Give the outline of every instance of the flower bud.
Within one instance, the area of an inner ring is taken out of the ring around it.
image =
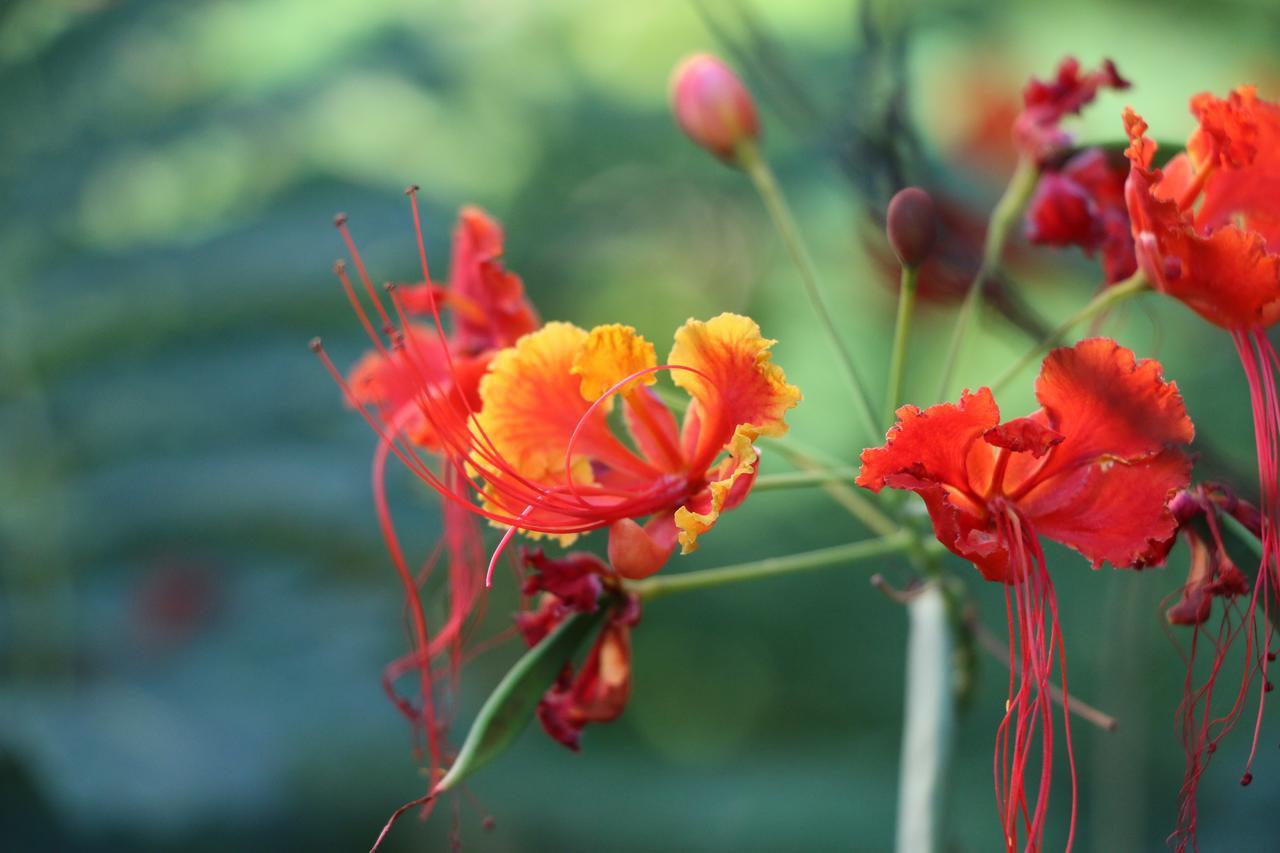
[[[673,73],[671,87],[672,108],[679,126],[695,143],[729,163],[737,162],[739,145],[758,139],[760,132],[757,112],[753,98],[737,75],[719,59],[709,54],[697,54],[684,59]]]
[[[889,242],[903,267],[915,268],[926,260],[935,243],[937,230],[934,202],[928,192],[916,187],[907,187],[895,194],[888,206],[886,220],[886,230]]]

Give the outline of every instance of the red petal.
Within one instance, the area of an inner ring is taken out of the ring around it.
[[[1058,472],[1108,459],[1131,461],[1154,455],[1169,446],[1190,443],[1195,433],[1176,383],[1163,381],[1160,364],[1153,360],[1138,361],[1130,350],[1109,339],[1095,338],[1052,351],[1046,358],[1036,385],[1036,394],[1050,425],[1065,437],[1037,478],[1044,481]]]
[[[1176,520],[1168,508],[1169,499],[1175,491],[1186,487],[1190,478],[1191,461],[1181,451],[1169,449],[1137,462],[1106,461],[1061,477],[1019,502],[1019,506],[1038,533],[1076,549],[1097,566],[1106,561],[1117,567],[1133,567],[1152,563],[1161,546],[1177,528]],[[1053,489],[1067,489],[1071,495],[1069,502],[1054,500]]]
[[[946,485],[967,493],[973,491],[966,462],[976,441],[999,423],[999,410],[989,389],[981,388],[975,393],[964,392],[958,404],[943,403],[923,410],[909,404],[897,410],[898,423],[888,431],[884,446],[864,450],[861,455],[862,465],[856,483],[878,493],[890,476],[901,472],[911,473],[924,481]]]
[[[535,330],[539,325],[538,316],[525,296],[521,279],[504,268],[500,261],[503,249],[503,232],[499,223],[478,207],[467,206],[460,214],[453,241],[449,289],[450,294],[469,301],[480,309],[480,315],[464,310],[455,312],[455,338],[460,349],[482,349],[510,346],[521,336]]]
[[[1064,436],[1031,417],[1026,417],[1011,420],[984,432],[984,438],[988,444],[1018,453],[1028,453],[1034,458],[1041,458],[1051,449],[1064,441]]]

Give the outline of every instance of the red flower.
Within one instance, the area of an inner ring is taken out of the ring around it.
[[[1151,166],[1158,146],[1144,136],[1148,125],[1132,110],[1125,111],[1125,125],[1131,141],[1127,154],[1132,165],[1125,192],[1140,266],[1155,288],[1182,301],[1211,323],[1237,333],[1271,325],[1280,319],[1280,258],[1276,242],[1280,231],[1280,106],[1259,100],[1251,87],[1240,87],[1224,101],[1202,94],[1192,100],[1192,110],[1200,122],[1185,151],[1173,157],[1163,170]]]
[[[588,553],[576,552],[559,559],[547,558],[540,549],[524,554],[525,564],[537,571],[526,578],[522,591],[525,596],[543,593],[536,607],[519,612],[516,622],[528,646],[534,646],[573,612],[593,613],[608,598],[610,611],[580,670],[568,663],[538,705],[537,716],[549,735],[574,751],[579,749],[582,729],[589,723],[611,722],[621,715],[629,698],[631,683],[631,658],[630,629],[640,621],[640,599],[624,590],[619,575],[600,559]]]
[[[1096,252],[1101,254],[1105,280],[1108,285],[1127,278],[1137,270],[1137,263],[1128,212],[1125,202],[1125,187],[1128,171],[1123,160],[1116,164],[1101,148],[1090,148],[1075,154],[1059,169],[1045,171],[1041,176],[1027,213],[1027,237],[1033,243],[1062,247],[1077,245],[1091,258]]]
[[[444,502],[444,537],[427,562],[427,573],[444,559],[448,575],[448,604],[445,622],[430,630],[420,598],[421,578],[410,568],[401,547],[385,495],[385,470],[389,455],[394,454],[419,474],[430,472],[418,450],[442,456],[450,453],[479,403],[479,382],[495,354],[538,325],[537,315],[524,296],[522,281],[502,266],[502,232],[498,223],[478,208],[463,208],[454,234],[452,266],[447,286],[433,283],[428,272],[414,187],[409,192],[422,263],[422,283],[400,287],[388,286],[391,310],[379,298],[342,215],[336,221],[373,314],[372,319],[341,261],[334,269],[373,346],[344,380],[316,342],[315,347],[352,405],[364,414],[381,438],[373,459],[373,490],[380,527],[405,592],[414,635],[414,650],[387,666],[383,684],[390,698],[418,728],[425,739],[432,775],[441,769],[446,758],[443,737],[446,722],[435,698],[433,665],[442,658],[454,682],[461,666],[463,630],[476,608],[482,588],[483,542],[475,516],[455,502]],[[417,704],[399,696],[394,684],[404,674],[417,671],[420,682]],[[449,492],[466,491],[464,471],[445,467],[437,477]],[[447,328],[441,313],[447,308],[450,322]]]
[[[939,542],[974,564],[988,580],[1003,583],[1010,589],[1010,649],[1022,648],[1021,660],[1010,660],[1022,683],[1010,693],[1007,711],[997,736],[997,786],[1001,818],[1009,850],[1016,850],[1020,816],[1032,850],[1040,848],[1052,755],[1052,727],[1042,726],[1042,776],[1034,807],[1028,807],[1024,785],[1032,732],[1051,717],[1048,688],[1056,648],[1062,648],[1053,589],[1037,539],[1040,535],[1077,549],[1096,565],[1137,566],[1155,559],[1177,524],[1167,505],[1170,495],[1188,484],[1191,463],[1181,449],[1195,433],[1175,384],[1163,381],[1156,361],[1136,361],[1132,352],[1107,339],[1093,339],[1049,353],[1035,388],[1041,408],[1032,415],[1004,422],[989,389],[964,394],[958,404],[942,404],[924,410],[904,405],[883,447],[865,450],[857,483],[876,492],[887,486],[914,491],[924,499]],[[1068,730],[1068,757],[1074,767]],[[1017,733],[1009,750],[1009,731]],[[1065,687],[1065,654],[1061,667]]]
[[[1055,78],[1047,82],[1032,78],[1023,91],[1023,110],[1015,121],[1013,130],[1015,143],[1024,156],[1041,164],[1071,145],[1072,137],[1058,126],[1067,115],[1079,114],[1083,107],[1092,102],[1101,88],[1129,89],[1129,82],[1120,76],[1113,62],[1107,59],[1097,71],[1081,73],[1079,62],[1072,56],[1060,61]]]
[[[1260,533],[1263,555],[1247,616],[1249,637],[1256,635],[1259,609],[1279,606],[1280,574],[1280,409],[1276,404],[1280,358],[1265,333],[1280,317],[1280,106],[1258,99],[1253,88],[1245,85],[1222,100],[1203,93],[1191,99],[1191,110],[1200,123],[1184,151],[1172,158],[1163,170],[1152,167],[1157,145],[1144,136],[1148,125],[1130,109],[1123,116],[1131,143],[1127,152],[1131,165],[1126,194],[1140,269],[1157,290],[1181,301],[1205,319],[1231,333],[1249,385],[1260,483]],[[1263,654],[1248,654],[1243,682],[1247,687],[1257,669],[1263,687],[1252,749],[1243,778],[1248,783],[1265,699],[1272,632],[1264,626]]]

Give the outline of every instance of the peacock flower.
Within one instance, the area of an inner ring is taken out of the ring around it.
[[[1259,99],[1253,87],[1242,86],[1223,100],[1204,93],[1191,99],[1191,110],[1199,122],[1184,151],[1174,156],[1162,170],[1153,166],[1157,144],[1146,137],[1147,123],[1129,109],[1123,117],[1131,143],[1127,151],[1131,166],[1125,192],[1140,268],[1155,289],[1181,301],[1207,321],[1231,332],[1250,390],[1261,496],[1259,531],[1263,554],[1247,615],[1249,635],[1256,634],[1258,613],[1277,604],[1280,576],[1280,410],[1276,407],[1279,358],[1265,331],[1280,319],[1280,105]],[[1242,780],[1247,785],[1258,739],[1273,632],[1263,627],[1263,655],[1250,650],[1243,675],[1246,686],[1260,670],[1259,710],[1254,741]]]
[[[554,536],[567,546],[581,533],[608,527],[610,562],[623,577],[641,578],[659,570],[679,542],[685,554],[696,549],[699,537],[713,526],[721,513],[741,503],[754,483],[760,454],[753,444],[759,436],[779,436],[787,430],[784,414],[802,398],[769,354],[774,341],[763,338],[755,321],[728,312],[706,321],[691,320],[678,330],[666,363],[659,366],[653,345],[628,326],[615,324],[585,330],[567,323],[550,323],[498,354],[479,385],[480,409],[473,423],[473,448],[462,459],[481,484],[482,512],[493,522],[528,534]],[[669,371],[674,383],[690,395],[682,423],[653,389],[659,371]],[[618,402],[630,445],[612,428],[610,414]]]
[[[1194,430],[1175,384],[1163,380],[1158,362],[1136,360],[1133,353],[1108,339],[1092,339],[1049,353],[1035,386],[1040,409],[1031,415],[1003,422],[990,389],[964,393],[957,404],[901,408],[883,446],[863,451],[858,484],[875,492],[885,487],[914,491],[923,499],[939,542],[974,565],[987,580],[1006,585],[1010,639],[1011,670],[1020,676],[1010,686],[1005,716],[997,732],[996,779],[999,813],[1009,851],[1017,849],[1019,833],[1025,833],[1029,850],[1041,848],[1048,798],[1053,749],[1049,684],[1057,651],[1065,691],[1066,667],[1053,584],[1046,570],[1040,536],[1074,548],[1097,566],[1136,567],[1156,560],[1178,524],[1167,504],[1172,494],[1188,484],[1191,463],[1181,448],[1193,439]],[[1025,783],[1034,731],[1041,729],[1041,775],[1034,802],[1029,801]],[[1068,721],[1066,749],[1075,779]]]
[[[547,734],[576,752],[579,748],[581,733],[586,724],[611,722],[623,713],[631,690],[631,629],[640,621],[641,609],[639,597],[625,590],[620,576],[606,563],[590,553],[576,552],[555,559],[547,557],[540,549],[524,553],[523,563],[536,571],[526,577],[521,591],[525,597],[538,596],[537,600],[517,614],[517,627],[528,646],[533,647],[572,613],[595,613],[601,606],[610,608],[598,635],[580,668],[568,663],[538,704],[537,715]]]

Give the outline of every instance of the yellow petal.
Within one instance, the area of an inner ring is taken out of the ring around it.
[[[633,374],[657,365],[654,346],[638,334],[633,327],[620,324],[595,326],[579,349],[572,366],[572,373],[581,377],[581,396],[589,401],[595,401],[614,385]],[[618,393],[625,394],[643,385],[652,385],[657,377],[653,372],[627,383]]]

